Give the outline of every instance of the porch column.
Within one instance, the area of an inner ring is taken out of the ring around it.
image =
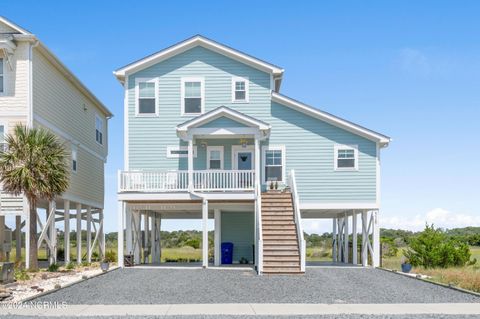
[[[133,251],[134,253],[134,263],[136,264],[140,264],[141,262],[141,235],[140,237],[141,230],[141,226],[140,221],[141,223],[140,212],[136,211],[132,213],[134,225],[134,239],[133,237],[134,243]]]
[[[57,262],[57,237],[55,223],[56,208],[56,204],[55,200],[51,200],[49,204],[49,214],[53,214],[53,217],[50,225],[49,226],[49,235],[52,246],[52,248],[50,251],[49,265],[53,264]]]
[[[76,244],[77,260],[77,264],[81,264],[82,262],[82,211],[82,206],[79,202],[76,205]]]
[[[20,215],[18,215],[15,217],[16,221],[16,229],[15,233],[16,245],[16,261],[19,262],[20,262],[22,258],[21,254],[22,240],[21,234],[22,236],[21,228],[22,230],[22,224],[21,220],[22,216]],[[27,254],[28,254],[27,250],[26,253]]]
[[[332,260],[333,262],[337,262],[337,222],[337,218],[332,218],[333,222],[332,229],[333,227],[332,234],[332,241],[333,239],[332,246]]]
[[[373,241],[373,254],[372,258],[373,266],[375,267],[379,267],[380,265],[380,234],[379,219],[378,215],[379,211],[377,209],[376,211],[372,211],[373,227],[373,235],[372,233]]]
[[[105,255],[105,241],[104,222],[104,214],[103,209],[99,209],[98,211],[99,225],[99,230],[98,228],[99,236],[98,234],[99,241],[100,259],[104,259]]]
[[[130,208],[127,203],[123,202],[125,214],[125,224],[126,229],[125,233],[126,239],[126,250],[128,255],[131,255],[133,252],[133,247],[132,226],[132,213]]]
[[[188,185],[189,191],[193,191],[194,190],[193,175],[193,138],[188,141]]]
[[[87,262],[90,263],[91,263],[91,258],[92,254],[91,247],[91,231],[92,221],[91,208],[89,205],[87,208],[86,220],[87,218],[87,236],[86,240],[87,254]]]
[[[161,227],[161,215],[157,214],[158,213],[153,213],[152,220],[152,237],[151,241],[152,247],[152,263],[160,263],[161,261],[161,233],[160,235]]]
[[[144,263],[148,263],[151,252],[150,246],[149,243],[150,232],[149,230],[150,226],[149,221],[149,212],[145,211],[144,218],[144,241],[143,246],[144,244]]]
[[[347,213],[345,213],[344,224],[345,222],[344,229],[344,263],[348,263],[349,261],[349,229],[348,231],[349,223],[349,217]]]
[[[358,264],[358,260],[357,243],[357,213],[354,209],[352,217],[352,247],[353,245],[352,254],[352,262],[354,265]]]
[[[202,264],[203,268],[208,268],[208,200],[204,199],[202,203],[202,218],[203,222],[202,224],[203,228],[202,247]]]
[[[215,223],[214,236],[214,247],[215,251],[214,252],[214,265],[218,267],[221,263],[221,213],[220,209],[215,209],[214,212]]]
[[[363,210],[361,214],[362,224],[362,245],[361,249],[362,255],[361,260],[362,258],[362,266],[364,267],[368,266],[368,243],[369,239],[368,236],[369,236],[367,227],[368,213],[369,212],[364,211]]]
[[[125,208],[125,204],[123,201],[119,201],[118,204],[118,216],[117,243],[117,263],[119,267],[124,267],[124,257],[123,259],[124,253],[124,228]]]
[[[70,262],[70,201],[68,200],[64,200],[64,259],[66,265]]]
[[[255,214],[254,221],[255,227],[254,234],[255,252],[254,250],[255,258],[255,265],[259,274],[263,271],[263,240],[260,235],[260,230],[262,226],[261,215],[261,192],[260,169],[260,142],[257,136],[255,136],[254,143],[254,170],[255,174],[254,178],[255,184],[254,183],[256,196],[255,203]]]

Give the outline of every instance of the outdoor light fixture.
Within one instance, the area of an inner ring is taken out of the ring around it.
[[[240,143],[244,149],[245,147],[246,149],[248,142],[248,140],[246,139],[240,139]]]

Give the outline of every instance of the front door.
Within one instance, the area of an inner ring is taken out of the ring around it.
[[[240,170],[252,170],[252,166],[253,160],[252,158],[253,152],[249,151],[240,151],[238,152],[237,153],[237,159],[236,157],[237,165],[237,169]]]

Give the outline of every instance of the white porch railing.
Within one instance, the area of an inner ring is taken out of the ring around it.
[[[306,260],[306,242],[304,238],[303,227],[302,227],[300,210],[299,205],[299,200],[296,183],[295,174],[294,170],[291,170],[289,177],[289,185],[291,190],[293,202],[294,210],[294,214],[297,232],[297,235],[299,242],[300,263],[302,272],[305,272]]]
[[[119,171],[118,192],[179,192],[188,191],[189,184],[188,171]],[[223,191],[253,191],[255,184],[255,175],[253,170],[203,170],[201,171],[193,171],[193,189],[200,192]]]

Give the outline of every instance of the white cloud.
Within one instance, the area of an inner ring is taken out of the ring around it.
[[[412,230],[418,231],[423,229],[426,223],[435,225],[435,227],[447,228],[449,229],[470,226],[480,226],[480,216],[461,213],[456,213],[440,208],[435,208],[422,215],[418,214],[412,218],[406,217],[380,217],[380,223],[382,228],[388,228]]]
[[[416,49],[409,48],[405,48],[400,51],[400,64],[402,69],[406,72],[414,75],[427,76],[431,73],[431,66],[429,61],[426,55],[420,51]]]

